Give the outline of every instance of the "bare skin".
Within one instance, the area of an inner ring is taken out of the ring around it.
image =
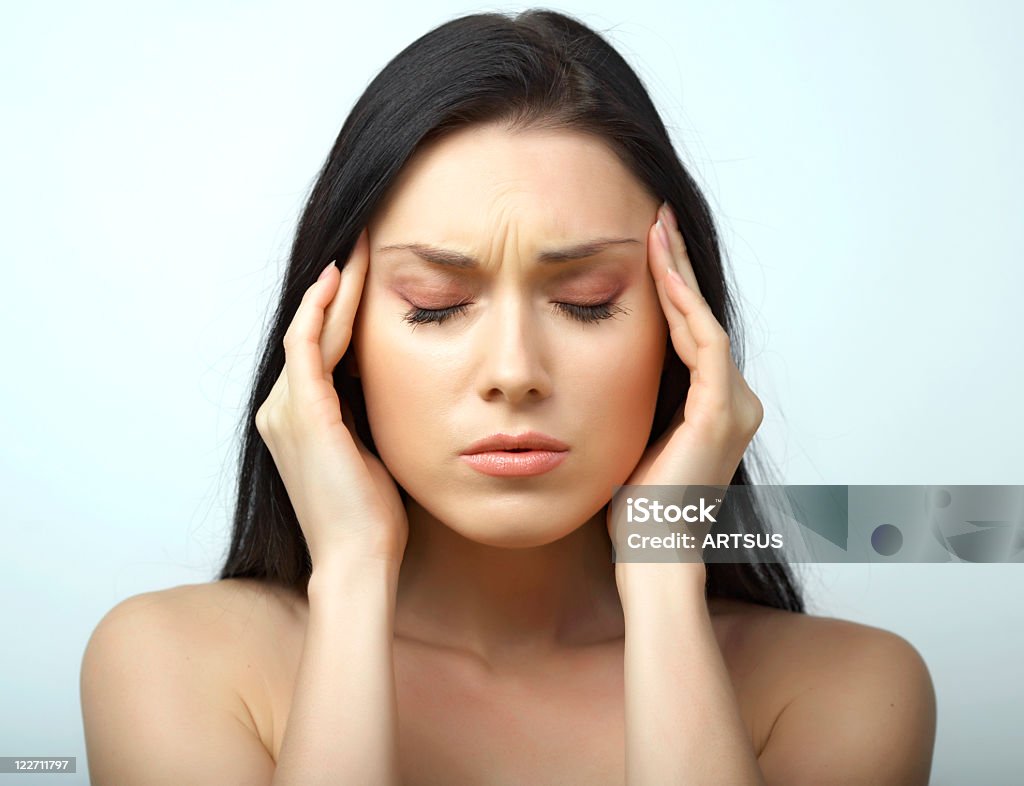
[[[642,188],[603,145],[577,135],[474,130],[443,141],[409,168],[398,192],[359,240],[343,270],[329,265],[308,291],[284,339],[287,363],[255,422],[284,479],[314,566],[307,597],[247,580],[187,586],[124,601],[97,628],[83,661],[82,694],[91,772],[98,783],[448,784],[576,783],[914,786],[927,783],[935,721],[934,693],[921,657],[900,637],[877,629],[704,597],[704,566],[611,563],[603,503],[616,483],[726,485],[761,418],[761,406],[731,361],[727,337],[702,297],[675,220]],[[460,457],[472,440],[496,430],[525,428],[551,430],[569,445],[565,461],[547,475],[511,484],[475,473]],[[684,405],[662,439],[646,446],[664,356],[666,332],[693,380]],[[351,341],[379,458],[355,441],[330,375]],[[137,723],[159,707],[166,731]],[[439,264],[426,241],[454,246]],[[445,322],[408,322],[454,309]],[[391,475],[410,493],[408,508],[400,500]],[[566,241],[612,236],[558,251]]]
[[[400,758],[403,784],[557,783],[621,784],[623,730],[622,639],[601,645],[553,651],[494,668],[472,654],[396,635],[394,647],[400,722]],[[276,763],[287,724],[309,608],[302,594],[252,580],[233,579],[206,584],[186,585],[142,596],[175,606],[192,639],[221,674],[232,675],[218,700],[231,706],[239,722],[250,729]],[[837,619],[796,614],[732,600],[712,598],[708,602],[715,630],[754,750],[761,754],[781,710],[819,673],[827,672],[837,651],[853,643],[890,637],[885,631]]]

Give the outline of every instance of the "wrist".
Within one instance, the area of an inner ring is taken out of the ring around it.
[[[401,557],[384,557],[353,550],[336,550],[314,562],[310,576],[307,591],[309,595],[323,593],[329,596],[336,596],[341,589],[353,590],[382,583],[391,588],[396,587],[401,561]]]
[[[615,578],[623,608],[626,614],[639,607],[679,607],[690,608],[696,606],[706,608],[706,587],[707,573],[705,563],[698,561],[681,563],[643,563],[618,562],[615,567]]]

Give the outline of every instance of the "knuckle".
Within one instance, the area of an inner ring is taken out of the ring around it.
[[[763,418],[765,412],[763,403],[757,395],[751,392],[752,403],[755,415],[759,421]]]
[[[269,405],[266,401],[256,413],[255,421],[257,430],[263,438],[270,438],[281,433],[284,429],[286,418],[280,406]]]
[[[262,435],[266,432],[266,411],[262,405],[257,411],[254,419],[255,427],[258,433]]]
[[[308,285],[304,291],[302,299],[303,304],[312,298],[315,291],[319,282],[314,280],[312,283]]]
[[[747,430],[751,433],[755,433],[763,421],[764,411],[763,405],[757,396],[750,392],[746,407],[745,421],[747,425]]]
[[[286,354],[286,360],[289,353],[293,353],[306,343],[311,343],[309,339],[301,334],[296,332],[286,336],[283,340],[283,343]]]

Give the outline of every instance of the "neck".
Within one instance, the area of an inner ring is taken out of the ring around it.
[[[605,643],[623,636],[624,624],[603,510],[566,536],[545,545],[525,548],[507,548],[486,545],[467,539],[409,499],[409,537],[398,581],[395,617],[395,637],[412,639],[436,646],[469,651],[491,665],[525,656]]]

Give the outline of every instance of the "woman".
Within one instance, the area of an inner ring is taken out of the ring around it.
[[[602,38],[569,16],[534,10],[512,18],[488,13],[454,20],[421,37],[386,66],[350,112],[301,217],[275,319],[265,344],[246,419],[233,538],[219,581],[137,596],[118,605],[97,627],[83,661],[82,688],[90,771],[94,783],[622,784],[926,784],[934,735],[934,695],[926,666],[907,641],[879,629],[806,615],[799,588],[785,565],[612,562],[607,507],[614,485],[747,484],[745,454],[763,413],[732,355],[737,328],[710,213],[635,73]]]

